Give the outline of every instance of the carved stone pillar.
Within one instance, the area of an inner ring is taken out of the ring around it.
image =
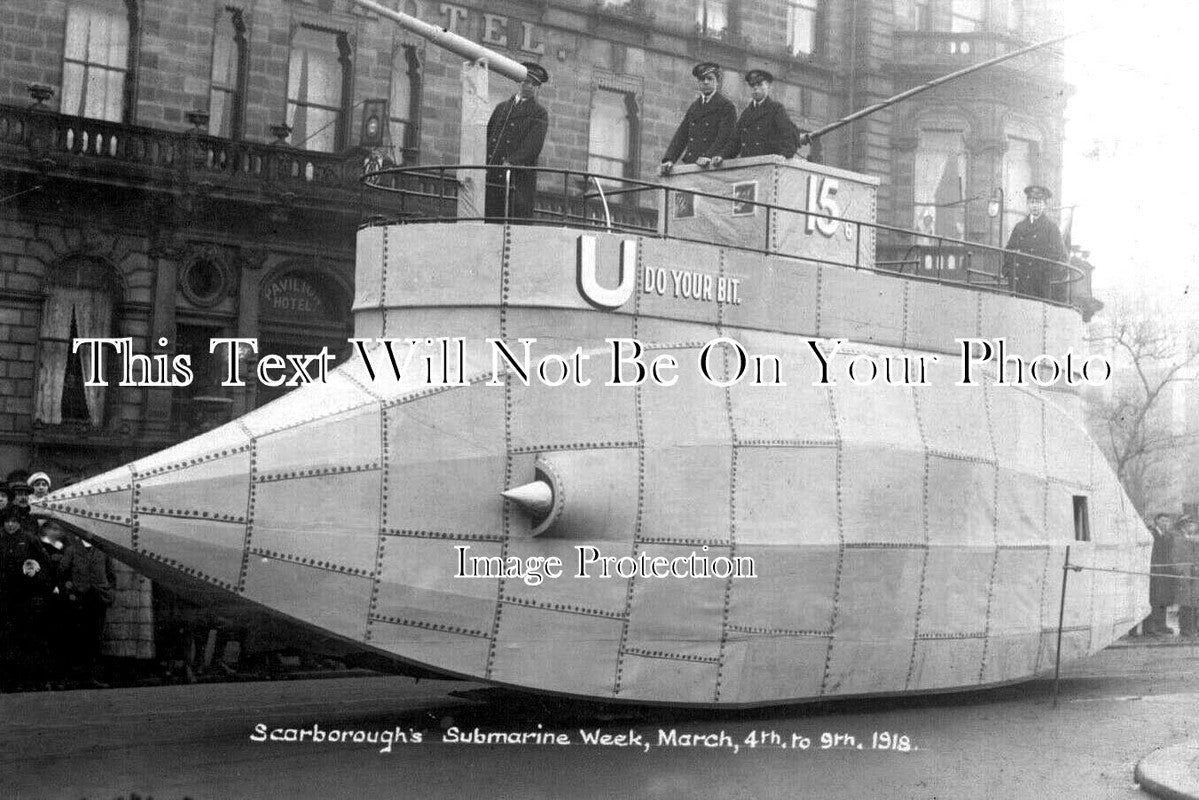
[[[177,287],[178,281],[178,263],[182,248],[182,238],[177,228],[167,225],[160,225],[151,230],[151,243],[149,254],[154,277],[153,307],[149,328],[149,350],[156,354],[165,349],[170,355],[175,352]],[[172,389],[163,387],[147,387],[145,391],[143,418],[146,432],[167,433],[172,429]],[[159,348],[158,342],[164,338],[169,342],[165,348]]]
[[[237,323],[236,337],[243,338],[260,337],[258,300],[261,287],[262,272],[268,256],[267,251],[259,248],[241,248],[237,263],[238,278]],[[258,382],[246,374],[257,365],[257,358],[249,353],[243,360],[243,378],[247,387],[236,387],[229,390],[233,399],[233,413],[236,418],[254,408]]]

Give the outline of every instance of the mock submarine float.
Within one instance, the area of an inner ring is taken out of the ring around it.
[[[1094,567],[1068,577],[1060,636],[1064,660],[1096,653],[1148,612],[1144,580],[1150,537],[1084,425],[1077,380],[1012,379],[1036,355],[1082,354],[1083,324],[1074,308],[989,287],[923,280],[875,268],[876,179],[816,164],[769,156],[731,161],[717,171],[683,166],[659,184],[636,187],[657,206],[648,231],[599,225],[582,213],[539,224],[488,223],[469,213],[469,170],[459,170],[455,211],[363,226],[357,240],[354,356],[326,376],[213,431],[50,495],[35,510],[79,530],[103,549],[170,587],[213,601],[247,604],[399,665],[539,692],[650,704],[745,706],[834,697],[948,691],[1019,681],[1053,668],[1067,546],[1073,563]]]

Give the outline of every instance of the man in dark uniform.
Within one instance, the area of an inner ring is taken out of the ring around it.
[[[521,62],[527,68],[527,75],[515,96],[497,105],[492,113],[487,126],[487,165],[536,166],[548,129],[548,113],[536,100],[537,89],[549,80],[548,72],[535,62]],[[536,188],[536,171],[530,170],[488,169],[485,202],[486,219],[532,218]]]
[[[736,124],[733,138],[725,157],[748,157],[774,154],[789,158],[796,154],[800,143],[800,134],[782,105],[769,96],[774,78],[770,71],[755,69],[746,73],[745,80],[751,88],[751,102],[742,112]],[[722,159],[718,157],[713,159],[713,166],[719,166]]]
[[[1049,189],[1043,186],[1031,185],[1024,190],[1029,208],[1029,216],[1014,226],[1006,248],[1009,252],[1004,255],[1003,274],[1012,290],[1018,294],[1048,299],[1056,299],[1057,287],[1052,287],[1052,281],[1060,276],[1063,269],[1050,262],[1065,262],[1066,254],[1059,228],[1045,215],[1046,201],[1053,196]]]
[[[1152,612],[1142,623],[1142,630],[1146,636],[1161,635],[1170,635],[1172,632],[1167,623],[1168,608],[1176,602],[1176,590],[1178,582],[1173,576],[1179,574],[1172,562],[1172,553],[1175,548],[1174,540],[1175,536],[1169,514],[1157,513],[1149,529],[1153,539],[1150,568],[1151,575],[1149,593]]]
[[[676,162],[695,163],[702,167],[710,166],[714,158],[722,157],[729,148],[736,124],[737,116],[734,104],[718,91],[721,72],[717,63],[705,62],[695,66],[692,71],[698,82],[700,97],[691,104],[671,141],[659,167],[659,174],[668,175]]]

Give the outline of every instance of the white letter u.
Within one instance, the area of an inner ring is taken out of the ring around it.
[[[636,240],[621,241],[621,256],[618,285],[612,289],[603,288],[598,282],[596,268],[596,237],[581,235],[578,238],[578,288],[583,298],[596,307],[609,310],[618,308],[630,299],[635,288],[636,252]]]

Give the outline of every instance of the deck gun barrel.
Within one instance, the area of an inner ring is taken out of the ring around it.
[[[520,82],[526,78],[528,69],[518,62],[447,30],[425,22],[409,15],[385,7],[371,0],[351,0],[364,8],[392,20],[404,28],[472,62],[486,61],[490,71]]]
[[[936,78],[903,91],[883,101],[866,107],[803,135],[805,142],[809,142],[831,132],[902,101],[943,84],[1026,54],[1064,41],[1092,29],[1088,28],[1045,40],[992,58]]]

